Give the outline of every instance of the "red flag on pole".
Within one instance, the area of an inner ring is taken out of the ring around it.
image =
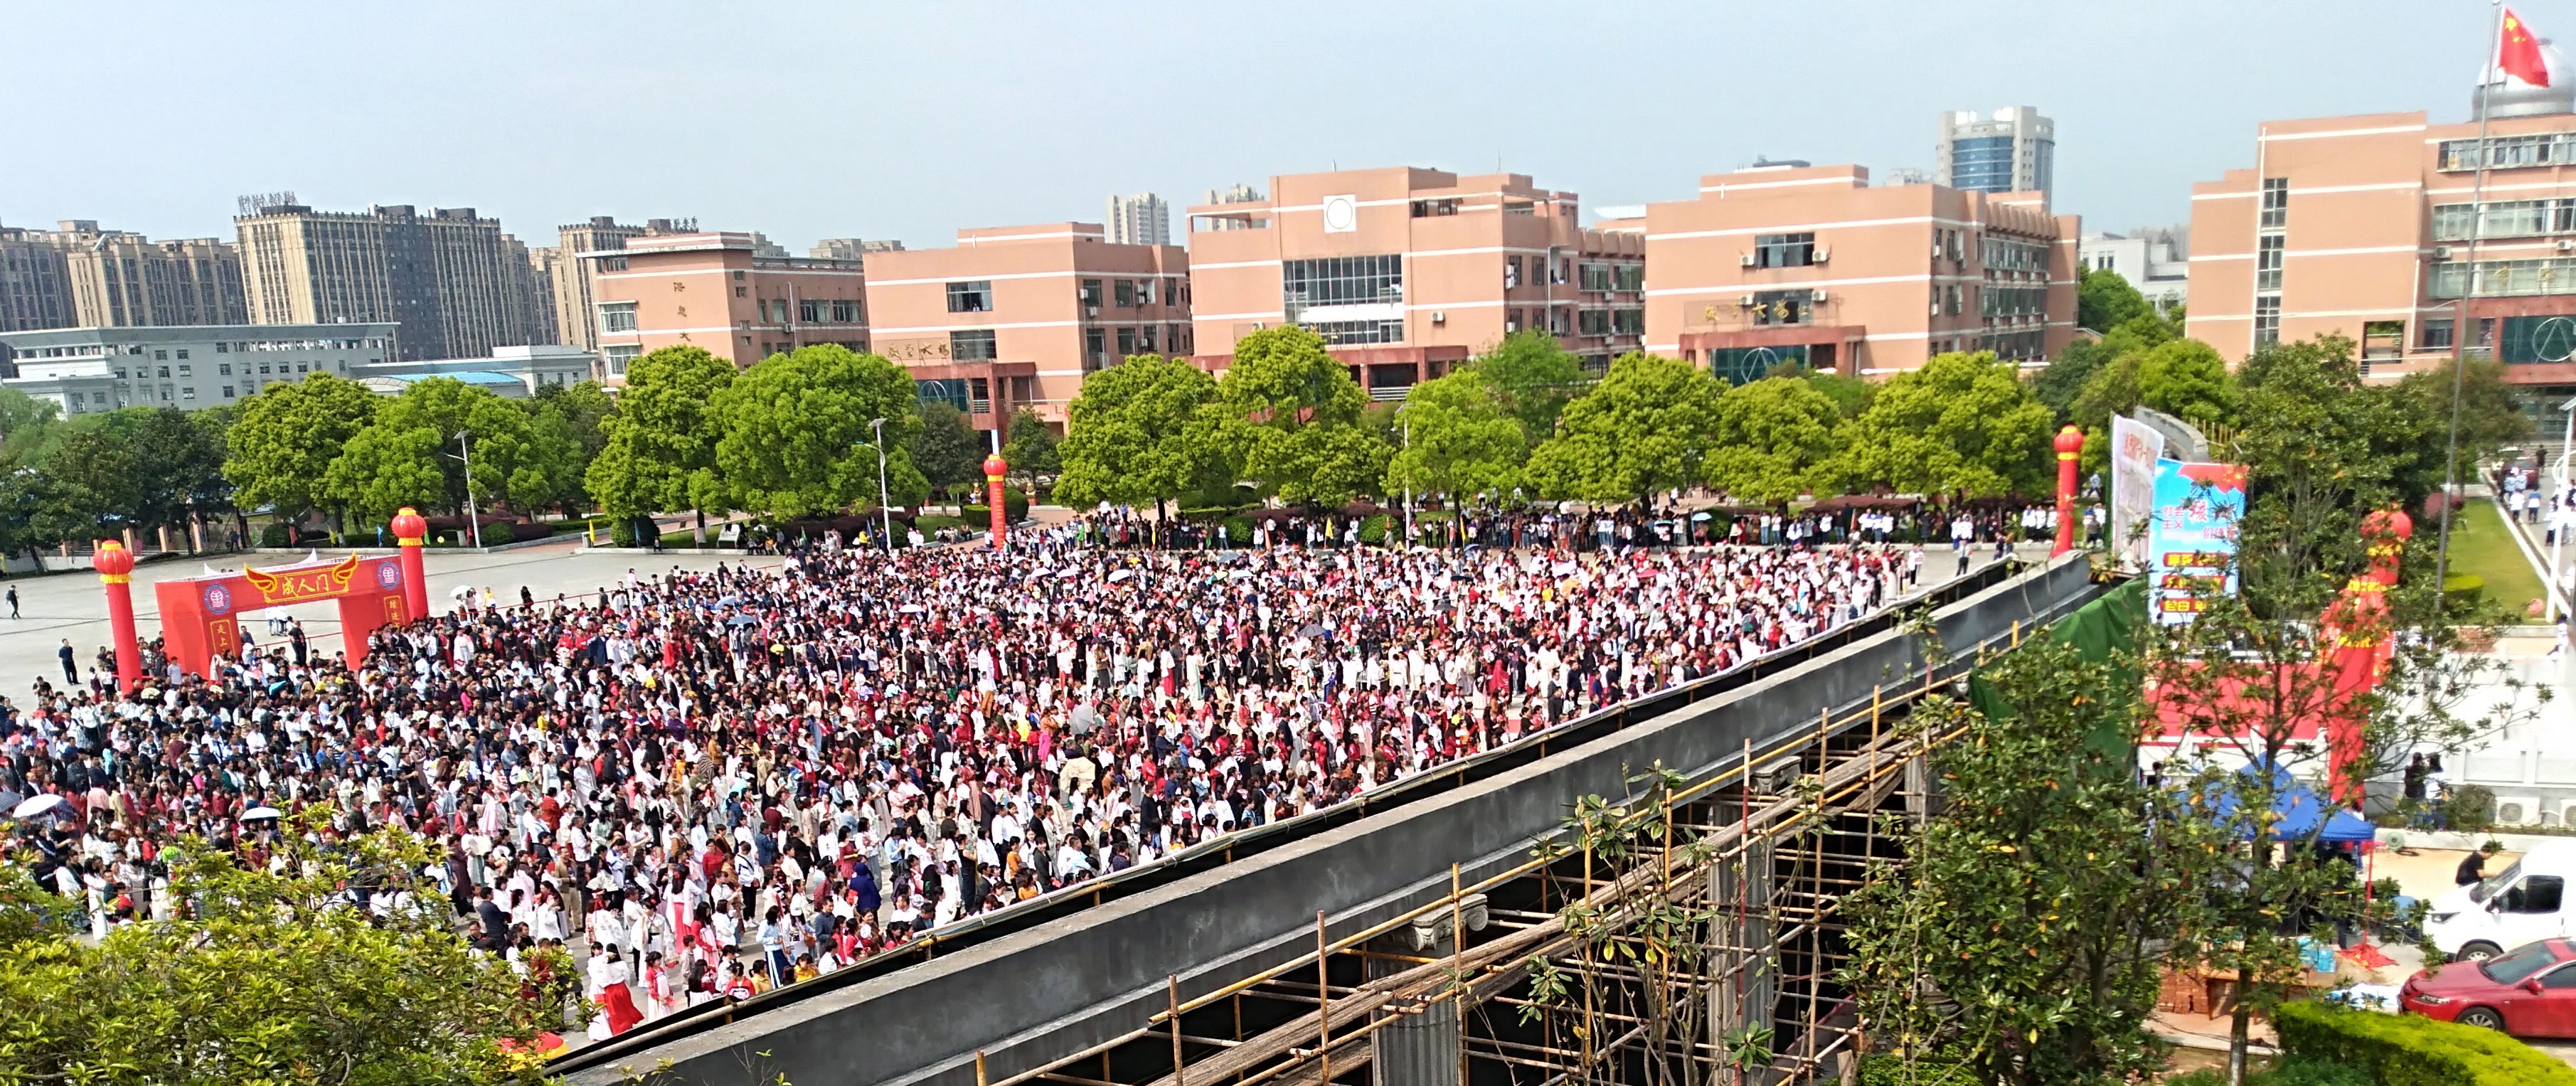
[[[2532,34],[2527,26],[2509,7],[2502,14],[2497,61],[2497,67],[2503,72],[2531,86],[2544,88],[2550,85],[2549,74],[2539,41]]]

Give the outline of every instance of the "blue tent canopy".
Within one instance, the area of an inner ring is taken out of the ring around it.
[[[2348,809],[2339,807],[2329,808],[2310,787],[2292,778],[2287,768],[2276,765],[2271,768],[2275,796],[2273,834],[2276,840],[2317,840],[2336,843],[2366,842],[2375,839],[2376,827]],[[2215,798],[2215,806],[2222,815],[2233,813],[2235,801],[2234,793],[2223,793]],[[2261,771],[2258,766],[2248,765],[2239,774],[2249,777]]]

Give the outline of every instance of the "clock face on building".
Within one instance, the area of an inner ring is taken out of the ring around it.
[[[1325,197],[1322,203],[1324,231],[1329,233],[1352,232],[1356,231],[1357,203],[1355,195],[1344,194]]]

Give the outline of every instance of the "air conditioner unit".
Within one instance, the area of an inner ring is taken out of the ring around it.
[[[1929,315],[1934,316],[1938,316],[1942,314],[1942,307],[1939,301],[1930,302]]]
[[[1740,308],[1749,308],[1756,304],[1756,295],[1748,293],[1740,296],[1738,304]]]
[[[1826,246],[1815,246],[1811,252],[1811,262],[1818,264],[1823,264],[1829,260],[1830,248]]]
[[[1824,303],[1828,301],[1828,292],[1822,288],[1817,288],[1812,291],[1811,296],[1811,301],[1818,304]]]
[[[2563,826],[2576,825],[2576,800],[2562,801],[2559,824]]]
[[[2556,248],[2560,252],[2576,252],[2576,240],[2562,239],[2557,242]]]
[[[1085,317],[1097,317],[1100,313],[1100,307],[1096,305],[1084,305],[1083,310]]]
[[[1747,268],[1751,268],[1756,266],[1756,255],[1751,252],[1746,252],[1741,255],[1741,266]]]
[[[1433,324],[1438,325],[1445,324],[1445,311],[1432,311],[1431,318]]]
[[[2499,796],[2495,801],[2495,822],[2506,825],[2528,825],[2536,821],[2539,805],[2538,798],[2529,796],[2511,797]]]
[[[2452,247],[2447,245],[2433,247],[2432,254],[2435,260],[2449,260],[2452,256]]]

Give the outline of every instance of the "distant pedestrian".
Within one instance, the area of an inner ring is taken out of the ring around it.
[[[6,590],[6,599],[10,609],[10,617],[14,620],[20,618],[20,602],[19,595],[13,585]]]
[[[76,686],[79,682],[77,667],[76,652],[68,638],[62,640],[57,653],[67,683]]]

